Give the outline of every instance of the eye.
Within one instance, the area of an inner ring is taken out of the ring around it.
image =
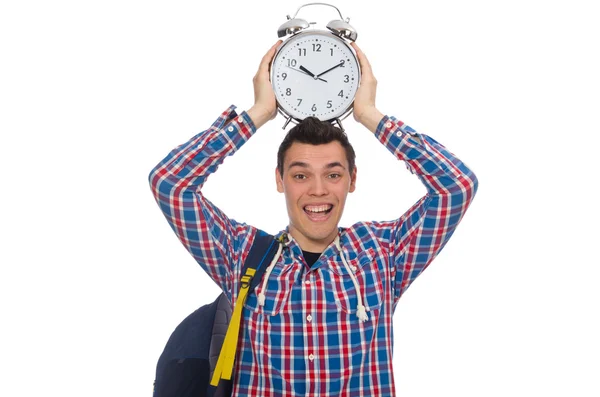
[[[294,179],[298,179],[303,180],[301,179],[306,179],[306,176],[302,174],[298,174],[293,176]]]
[[[330,173],[329,178],[336,179],[340,178],[341,176],[340,174],[334,173],[335,174],[331,174]]]

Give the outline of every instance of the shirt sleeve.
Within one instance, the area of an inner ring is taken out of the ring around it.
[[[256,128],[248,114],[243,111],[238,117],[233,104],[207,129],[171,151],[149,174],[149,181],[152,192],[167,221],[181,242],[200,265],[231,299],[239,278],[240,264],[244,261],[257,229],[229,218],[203,195],[201,189],[210,174],[214,173],[227,156],[233,155],[256,132]]]
[[[478,181],[474,173],[452,153],[431,137],[417,132],[407,125],[393,117],[385,116],[380,122],[374,136],[397,158],[404,161],[409,171],[417,176],[426,188],[427,194],[421,198],[398,219],[387,222],[372,222],[374,229],[380,238],[388,243],[393,268],[395,296],[396,302],[409,286],[428,266],[449,240],[473,199],[478,187]]]

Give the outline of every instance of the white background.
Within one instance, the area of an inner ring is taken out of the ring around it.
[[[263,55],[276,40],[276,28],[303,3],[274,1],[63,1],[5,1],[0,8],[0,160],[1,178],[0,371],[2,396],[150,396],[156,362],[172,330],[189,312],[217,297],[218,290],[176,239],[149,192],[146,175],[171,149],[207,127],[230,103],[245,111],[253,104],[252,78]],[[598,213],[598,160],[597,147],[599,98],[598,21],[591,1],[387,1],[373,0],[336,3],[360,34],[357,42],[369,58],[379,82],[377,106],[444,144],[474,170],[480,181],[479,193],[447,247],[401,299],[395,315],[395,373],[399,396],[600,396]],[[287,225],[284,197],[275,191],[276,150],[284,134],[280,116],[265,126],[205,184],[205,194],[233,218],[275,233]],[[341,224],[397,218],[426,192],[420,182],[361,126],[350,117],[344,124],[357,152],[358,190],[350,196]],[[333,9],[309,6],[299,15],[322,23],[338,17]]]

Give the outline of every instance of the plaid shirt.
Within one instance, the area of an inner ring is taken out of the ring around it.
[[[262,282],[246,301],[234,373],[233,396],[393,396],[395,391],[392,363],[393,341],[393,313],[399,298],[447,243],[475,195],[478,182],[472,171],[443,146],[428,136],[419,133],[392,117],[384,116],[374,135],[396,158],[404,161],[411,172],[417,175],[428,192],[398,219],[384,222],[359,222],[348,228],[338,227],[342,253],[333,243],[327,247],[312,268],[307,266],[300,247],[290,234],[262,292]],[[254,239],[257,228],[229,218],[202,194],[201,187],[227,156],[234,154],[257,130],[246,111],[238,115],[232,105],[207,129],[176,148],[152,170],[149,176],[152,192],[170,225],[187,250],[235,304],[241,269]],[[349,272],[354,272],[369,319],[362,323],[357,317],[357,290]],[[258,305],[257,294],[265,293],[265,305]],[[343,265],[341,255],[346,259],[348,266]],[[288,233],[289,227],[276,234]]]

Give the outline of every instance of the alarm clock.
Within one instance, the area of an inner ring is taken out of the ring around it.
[[[336,122],[343,129],[340,121],[352,114],[354,98],[360,83],[361,73],[358,58],[350,43],[356,40],[357,32],[349,23],[349,18],[344,20],[340,11],[333,5],[322,3],[310,3],[301,6],[293,17],[287,16],[288,21],[278,28],[278,38],[285,38],[277,50],[270,67],[271,73],[270,78],[277,102],[277,109],[286,119],[283,129],[292,121],[296,124],[307,117],[313,116],[323,121]],[[310,26],[316,24],[296,17],[301,8],[312,5],[322,5],[335,8],[342,19],[330,21],[326,26],[327,30],[314,29]]]

